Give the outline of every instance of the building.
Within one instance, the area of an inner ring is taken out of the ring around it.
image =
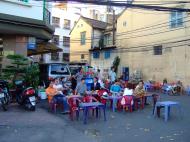
[[[99,40],[99,44],[95,46],[94,46],[89,50],[91,54],[91,66],[96,67],[94,68],[100,69],[102,73],[106,75],[112,66],[114,60],[117,55],[116,51],[115,36],[116,28],[112,26],[114,25],[112,24],[108,24],[104,30],[102,30],[102,35],[100,39]]]
[[[190,55],[189,57],[190,49],[190,38],[189,40],[190,32],[190,13],[183,12],[177,11],[173,11],[163,12],[154,10],[150,11],[145,10],[141,9],[129,9],[124,10],[117,20],[117,31],[116,36],[117,54],[121,57],[120,71],[120,75],[122,72],[122,68],[127,67],[131,75],[135,72],[138,71],[142,72],[144,80],[152,79],[157,81],[161,81],[166,78],[170,81],[175,81],[180,79],[184,84],[189,84],[190,76],[189,72],[190,68]],[[179,4],[175,5],[171,7],[189,8],[190,6],[189,4]]]
[[[71,39],[71,44],[70,42],[71,47],[70,48],[70,61],[73,62],[80,62],[91,63],[91,56],[89,52],[89,50],[94,48],[99,47],[99,44],[103,35],[103,32],[106,28],[108,24],[108,23],[92,19],[81,16],[79,20],[78,20],[76,24],[71,31],[70,35]]]
[[[50,24],[50,16],[51,14],[48,9],[48,5],[49,4],[44,1],[39,2],[32,0],[1,0],[0,3],[0,38],[1,44],[0,48],[1,54],[1,66],[3,62],[5,64],[6,64],[6,60],[5,56],[9,54],[21,54],[25,56],[29,56],[46,53],[59,51],[60,49],[58,48],[54,45],[48,42],[52,37],[53,32],[54,34],[54,29]]]
[[[59,62],[69,62],[70,50],[70,32],[74,25],[78,20],[80,16],[80,9],[73,7],[72,7],[68,4],[62,4],[52,3],[51,8],[51,23],[53,27],[54,25],[55,30],[52,41],[55,44],[64,51],[60,52],[56,52],[43,55],[43,60],[45,63],[49,63],[54,62],[52,63]]]

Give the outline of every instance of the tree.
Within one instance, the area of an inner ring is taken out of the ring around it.
[[[120,59],[118,55],[117,58],[116,56],[113,62],[112,66],[115,70],[116,74],[117,73],[119,64],[120,64]]]
[[[27,83],[29,85],[35,88],[37,88],[39,83],[39,75],[40,71],[39,70],[39,66],[36,64],[31,64],[31,65],[27,67],[25,76],[25,80]]]
[[[27,70],[27,65],[29,64],[29,60],[25,57],[22,55],[14,54],[16,55],[8,55],[7,58],[9,62],[10,60],[10,65],[7,65],[2,71],[3,75],[2,77],[7,80],[11,80],[10,81],[14,86],[14,83],[16,79],[20,79],[24,80],[25,76],[26,68]]]
[[[6,79],[4,80],[9,80],[9,83],[10,81],[12,87],[15,87],[15,81],[18,80],[22,80],[26,82],[27,84],[28,85],[32,87],[37,88],[39,81],[39,66],[35,64],[30,64],[30,62],[27,57],[25,57],[22,55],[15,54],[13,55],[8,55],[7,58],[9,62],[10,60],[10,65],[8,65],[2,70],[2,74],[1,78]]]

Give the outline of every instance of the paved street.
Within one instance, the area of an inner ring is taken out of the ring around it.
[[[162,95],[162,100],[175,100],[180,102],[182,107],[182,112],[183,116],[181,118],[177,109],[172,109],[171,118],[168,122],[164,122],[163,118],[155,118],[151,115],[152,111],[152,105],[146,106],[144,110],[141,110],[130,113],[118,112],[114,113],[107,110],[107,120],[105,123],[102,118],[97,120],[95,117],[90,117],[87,125],[82,124],[82,115],[81,120],[71,122],[67,115],[63,115],[59,113],[55,114],[48,112],[48,107],[46,102],[42,102],[38,104],[37,110],[34,112],[28,112],[19,107],[15,104],[11,105],[9,111],[4,112],[0,109],[0,141],[3,142],[52,142],[52,141],[71,142],[77,141],[78,142],[120,142],[124,141],[133,142],[139,141],[144,142],[152,141],[153,142],[188,142],[190,137],[189,133],[190,127],[190,96],[168,96]]]

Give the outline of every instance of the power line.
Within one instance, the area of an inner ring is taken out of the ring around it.
[[[159,6],[152,6],[140,4],[136,4],[122,3],[120,1],[120,3],[108,1],[102,1],[96,0],[92,1],[84,0],[49,0],[53,2],[55,1],[60,2],[73,2],[84,3],[88,4],[101,5],[113,6],[120,7],[132,8],[143,9],[147,9],[157,11],[177,11],[186,12],[190,12],[190,9],[184,8],[169,7]]]
[[[117,42],[124,39],[130,39],[142,37],[147,36],[151,36],[165,33],[170,32],[171,32],[183,29],[188,28],[190,28],[190,26],[186,26],[188,27],[182,27],[173,29],[163,30],[165,31],[161,30],[163,31],[159,31],[152,33],[148,33],[141,35],[133,36],[129,37],[117,38],[116,40]],[[81,40],[70,40],[70,43],[81,43]],[[93,43],[90,41],[88,41],[93,39],[85,39],[88,40],[84,43]],[[58,42],[64,42],[62,41],[58,40],[60,41]],[[102,39],[100,38],[95,38],[98,39]]]
[[[180,30],[186,28],[190,28],[190,26],[186,26],[188,27],[183,27],[177,28],[170,30],[172,29],[161,31],[160,31],[152,33],[148,33],[141,35],[127,37],[119,38],[115,39],[118,40],[129,39],[142,37],[145,36],[150,36],[151,34],[151,36],[160,34],[174,31]],[[71,40],[71,43],[79,43],[82,41],[80,40]],[[88,42],[85,43],[92,43],[90,41]],[[94,38],[97,39],[102,39],[100,38]],[[93,40],[91,39],[86,39],[88,40]]]
[[[150,48],[152,51],[154,46],[152,45],[147,45],[145,46],[141,46],[129,47],[125,48],[120,46],[120,47],[115,50],[112,50],[112,52],[120,53],[129,52],[133,52],[138,51],[136,52],[143,51],[149,51]],[[181,43],[185,42],[190,41],[190,38],[182,40],[168,42],[160,43],[158,44],[161,45],[174,44]],[[169,48],[170,48],[178,46],[186,45],[190,45],[190,42],[189,44],[187,43],[179,45],[174,46],[176,45],[168,46],[167,46],[162,49]],[[84,53],[89,53],[89,51],[78,51],[74,52],[70,52],[73,53],[79,53],[77,54]],[[96,52],[101,52],[99,51],[93,51]]]
[[[163,23],[158,23],[153,25],[149,25],[141,28],[139,28],[125,32],[119,32],[115,35],[118,36],[122,36],[127,34],[136,33],[144,31],[154,30],[160,28],[168,27],[168,24],[171,22],[161,22]],[[71,41],[80,41],[80,38],[76,38]],[[102,39],[98,36],[95,36],[93,39]],[[91,37],[87,37],[86,40],[92,40],[92,39]],[[183,23],[186,23],[190,21],[190,20],[185,20],[187,21],[183,21]],[[185,18],[187,18],[186,16]],[[154,27],[156,28],[153,28]]]

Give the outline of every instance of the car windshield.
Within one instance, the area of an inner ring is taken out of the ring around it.
[[[69,70],[68,70],[67,66],[63,65],[51,65],[51,74],[55,75],[54,74],[64,75],[68,75],[69,74]]]

